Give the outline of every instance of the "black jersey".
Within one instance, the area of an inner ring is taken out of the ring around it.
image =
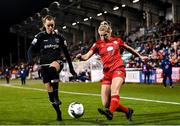
[[[29,62],[32,62],[32,52],[36,50],[37,51],[39,51],[40,63],[41,64],[48,64],[52,62],[52,61],[61,60],[62,60],[61,51],[63,51],[68,62],[69,64],[71,61],[69,54],[67,50],[66,40],[64,38],[61,34],[49,34],[45,32],[41,32],[36,35],[35,36],[31,44],[31,45],[28,50],[28,58]]]

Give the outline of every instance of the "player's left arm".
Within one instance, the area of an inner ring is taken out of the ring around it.
[[[67,47],[66,41],[63,36],[59,36],[61,37],[61,41],[60,44],[61,42],[61,47],[64,53],[66,59],[68,63],[70,71],[72,75],[77,75],[76,72],[75,72],[73,67],[71,58],[68,50]]]
[[[147,59],[147,57],[145,56],[141,56],[136,50],[129,46],[125,43],[122,45],[123,47],[124,48],[129,52],[136,56],[137,57],[138,57],[143,61]]]

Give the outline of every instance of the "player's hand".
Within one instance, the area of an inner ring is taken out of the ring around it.
[[[70,72],[73,76],[76,75],[78,74],[73,70],[75,69],[70,68]]]
[[[70,73],[73,75],[73,80],[76,80],[78,77],[76,72],[74,71]]]
[[[140,58],[142,62],[145,62],[149,60],[149,57],[145,56],[141,56]]]
[[[59,33],[58,29],[55,29],[54,32],[55,34],[59,34]]]
[[[81,60],[82,54],[80,53],[76,55],[76,58],[80,60]]]
[[[77,74],[74,74],[73,77],[74,80],[78,79],[78,78]]]

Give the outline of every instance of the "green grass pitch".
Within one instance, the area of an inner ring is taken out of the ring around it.
[[[103,116],[98,113],[97,108],[102,107],[100,93],[100,83],[66,83],[60,84],[59,91],[59,95],[63,103],[62,103],[61,107],[63,114],[63,121],[60,122],[56,121],[56,114],[48,100],[48,96],[44,86],[41,80],[27,80],[27,84],[21,87],[20,80],[13,80],[10,85],[5,84],[5,80],[0,80],[0,125],[180,125],[180,85],[178,85],[173,88],[165,88],[161,85],[132,84],[128,84],[123,85],[120,96],[121,96],[121,104],[134,109],[133,121],[130,122],[126,120],[125,115],[122,113],[115,112],[113,120],[109,121]],[[83,104],[85,109],[85,113],[81,118],[75,119],[71,118],[68,114],[67,110],[69,104],[74,101],[77,101]]]

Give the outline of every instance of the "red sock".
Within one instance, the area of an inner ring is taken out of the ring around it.
[[[120,99],[119,96],[120,95],[113,95],[112,97],[111,95],[111,100],[109,109],[111,113],[115,112],[119,104]]]
[[[119,104],[117,108],[118,109],[119,109],[123,112],[127,113],[129,110],[128,108],[120,104]]]

